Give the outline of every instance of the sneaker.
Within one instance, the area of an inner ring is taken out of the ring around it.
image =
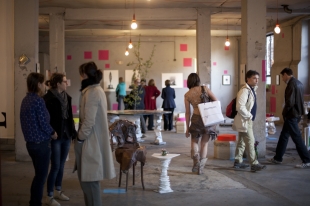
[[[53,198],[55,197],[51,197],[47,196],[45,200],[45,204],[49,206],[62,206]]]
[[[267,168],[266,167],[265,165],[257,164],[253,164],[255,165],[251,165],[251,171],[254,172],[259,171]]]
[[[269,159],[268,161],[274,164],[282,164],[282,162],[278,161],[273,158]]]
[[[63,200],[64,201],[68,201],[69,200],[69,196],[68,198],[66,195],[64,195],[63,191],[58,191],[56,190],[54,197],[56,199]]]
[[[300,169],[310,168],[310,163],[301,163],[303,164],[299,164],[294,167],[296,168],[302,168]]]
[[[240,163],[236,161],[235,160],[233,168],[242,169],[243,169],[247,168],[251,165],[243,163]]]

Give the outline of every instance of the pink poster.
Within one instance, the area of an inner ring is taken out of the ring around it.
[[[72,56],[71,55],[67,55],[67,60],[71,60],[72,58]]]
[[[187,88],[187,80],[183,80],[183,87],[186,88]]]
[[[187,51],[187,44],[180,44],[180,51]]]
[[[92,52],[90,51],[85,51],[84,54],[84,59],[92,59]]]
[[[77,114],[77,106],[76,105],[72,105],[72,112],[73,114]]]
[[[224,74],[228,74],[228,71],[226,70],[224,70]]]
[[[118,103],[113,103],[112,106],[112,110],[118,110]]]
[[[265,82],[266,80],[266,60],[262,60],[262,81]]]
[[[109,60],[109,50],[99,50],[98,53],[99,60]]]
[[[183,66],[186,67],[191,67],[192,65],[192,58],[183,58]]]
[[[224,49],[225,50],[229,50],[229,46],[225,46]]]
[[[276,98],[274,97],[270,97],[270,112],[272,113],[276,113]]]
[[[282,38],[286,37],[285,36],[283,32],[282,34]]]
[[[213,62],[213,66],[216,66],[217,64],[217,62]]]
[[[110,68],[110,64],[105,64],[105,68],[107,69]]]

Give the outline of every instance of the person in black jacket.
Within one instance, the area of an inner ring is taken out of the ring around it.
[[[310,168],[310,156],[308,151],[302,139],[301,133],[299,129],[298,124],[300,122],[301,118],[304,114],[304,105],[303,101],[304,89],[303,85],[300,81],[293,77],[293,71],[289,68],[285,68],[281,71],[282,79],[287,85],[285,92],[285,105],[283,109],[282,114],[284,121],[283,127],[280,135],[278,143],[276,149],[276,155],[269,161],[275,164],[281,164],[288,142],[289,137],[290,135],[295,145],[298,153],[302,161],[302,163],[295,166],[297,168]]]
[[[168,114],[164,114],[164,130],[167,131],[167,130],[171,131],[173,128],[173,116],[174,108],[176,107],[174,99],[175,99],[175,91],[174,89],[170,87],[170,80],[166,80],[165,83],[166,87],[162,89],[162,93],[161,97],[163,100],[162,109],[163,107],[164,111],[168,111],[172,112]]]
[[[50,115],[50,123],[53,128],[58,134],[58,139],[51,141],[51,166],[47,182],[47,190],[46,205],[60,205],[55,199],[63,200],[64,201],[68,201],[69,199],[62,191],[62,182],[65,162],[69,152],[71,140],[71,138],[76,136],[76,133],[73,120],[72,107],[71,102],[72,98],[66,93],[67,84],[67,80],[65,75],[60,73],[53,73],[49,81],[46,81],[46,83],[50,88],[44,96],[43,98],[45,102],[48,111]],[[54,195],[54,185],[56,190]]]

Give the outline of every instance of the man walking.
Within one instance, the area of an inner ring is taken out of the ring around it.
[[[243,163],[243,154],[246,148],[247,156],[248,154],[248,159],[251,165],[251,171],[255,172],[266,168],[266,166],[259,164],[258,159],[257,161],[254,145],[255,140],[253,132],[253,122],[255,119],[257,108],[257,102],[256,93],[259,76],[258,72],[253,70],[249,70],[246,74],[246,83],[240,90],[237,95],[236,104],[237,115],[235,116],[234,121],[232,128],[237,131],[239,136],[236,148],[235,157],[234,168],[246,169],[250,165]]]
[[[303,101],[304,89],[303,85],[300,81],[293,77],[293,71],[289,68],[285,68],[281,71],[282,79],[287,85],[285,92],[285,105],[283,109],[282,114],[284,121],[283,127],[280,135],[278,143],[276,149],[276,154],[272,159],[268,160],[274,164],[281,164],[282,162],[284,153],[285,153],[288,141],[290,135],[295,144],[298,154],[303,162],[295,166],[297,168],[310,168],[310,156],[308,151],[302,139],[301,133],[299,129],[298,124],[300,122],[302,115],[304,115]]]

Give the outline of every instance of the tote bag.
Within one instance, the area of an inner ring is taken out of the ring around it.
[[[221,105],[220,101],[212,101],[214,102],[210,102],[198,104],[198,108],[203,122],[205,126],[209,126],[217,124],[225,120],[221,110]]]

